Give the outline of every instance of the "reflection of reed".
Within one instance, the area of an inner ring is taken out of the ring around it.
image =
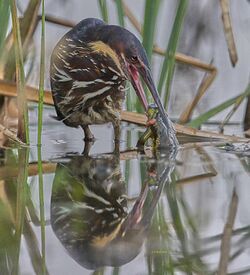
[[[236,193],[236,190],[234,189],[231,201],[229,208],[227,220],[225,225],[222,237],[221,246],[221,251],[219,264],[218,269],[218,274],[221,275],[227,274],[228,263],[230,255],[230,251],[231,245],[230,246],[232,234],[234,222],[235,222],[235,218],[238,206],[238,197]]]
[[[19,259],[20,253],[20,247],[22,238],[23,236],[26,242],[26,246],[35,274],[48,274],[46,266],[44,266],[42,260],[37,239],[35,234],[28,219],[29,216],[27,210],[27,200],[34,207],[31,201],[29,190],[27,183],[27,171],[29,150],[25,149],[20,149],[18,153],[19,155],[17,160],[10,150],[6,152],[5,161],[7,166],[12,167],[16,167],[18,164],[18,168],[17,174],[0,181],[0,218],[1,222],[0,227],[0,242],[1,246],[0,253],[0,266],[1,274],[18,274],[20,265]]]

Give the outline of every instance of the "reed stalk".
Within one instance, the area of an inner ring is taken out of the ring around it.
[[[15,261],[14,259],[15,264],[14,269],[12,274],[18,274],[20,250],[21,248],[21,238],[23,230],[24,220],[25,214],[25,210],[27,195],[27,184],[28,170],[29,154],[29,150],[30,149],[27,148],[23,149],[19,149],[18,152],[18,162],[19,168],[18,166],[17,188],[16,214],[15,225],[16,226],[15,237],[18,245],[16,250],[15,257]]]
[[[249,95],[250,97],[250,86],[249,83],[246,89],[243,93],[224,102],[220,104],[206,112],[202,114],[188,123],[187,125],[191,127],[197,128],[201,126],[203,123],[207,122],[210,118],[215,116],[215,115],[229,107],[237,102],[239,99],[248,97]]]
[[[44,0],[42,0],[42,11],[41,30],[41,46],[40,65],[40,72],[39,89],[39,93],[38,112],[38,125],[37,142],[38,146],[41,146],[42,144],[42,136],[43,116],[43,110],[44,92],[44,88],[45,68],[45,17]]]
[[[107,24],[109,20],[108,19],[108,14],[107,1],[105,0],[98,0],[99,6],[100,11],[101,11],[102,18]]]
[[[28,144],[29,144],[29,133],[28,110],[26,97],[25,90],[25,79],[23,59],[23,52],[20,33],[19,20],[17,16],[17,11],[16,2],[15,0],[11,0],[11,11],[12,21],[13,33],[15,48],[16,70],[16,75],[18,95],[18,112],[19,110],[18,119],[18,138],[19,138],[24,142]]]
[[[1,20],[0,29],[0,58],[2,54],[2,49],[5,42],[5,40],[7,32],[9,20],[10,14],[10,4],[9,0],[0,0],[0,16]]]
[[[183,25],[184,20],[188,4],[188,0],[180,0],[179,3],[174,22],[167,48],[165,55],[165,58],[162,67],[158,85],[158,89],[159,93],[163,96],[164,100],[164,105],[167,110],[170,94],[171,84],[174,72],[175,64],[175,56],[177,48],[181,30]],[[165,93],[163,93],[163,87],[165,83]]]
[[[156,0],[154,1],[148,0],[145,1],[144,17],[144,21],[142,35],[143,39],[142,43],[145,49],[149,62],[150,64],[152,60],[152,58],[154,41],[156,25],[157,21],[157,17],[159,10],[161,0]],[[136,104],[136,111],[138,112],[142,112],[144,111],[140,102],[138,98],[137,97]],[[149,101],[150,97],[150,96],[146,85],[143,85],[147,100],[148,99]]]
[[[43,172],[42,153],[42,147],[40,146],[38,146],[38,169],[39,189],[39,198],[40,214],[40,218],[41,238],[41,246],[42,266],[42,274],[47,274],[46,267],[46,251],[45,246],[46,242],[45,231],[45,216],[44,197],[44,191],[43,176]]]
[[[115,0],[116,5],[117,9],[117,13],[118,17],[119,25],[123,27],[125,26],[124,16],[124,12],[123,7],[122,0]]]

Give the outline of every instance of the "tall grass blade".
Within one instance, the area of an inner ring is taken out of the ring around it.
[[[168,104],[170,93],[171,84],[173,76],[175,64],[175,55],[177,48],[178,43],[180,34],[185,16],[186,11],[188,4],[188,0],[180,0],[175,19],[171,33],[163,64],[161,71],[161,72],[158,85],[158,90],[160,94],[164,96],[164,103],[166,110]],[[162,89],[163,91],[164,82],[166,86],[166,90],[164,94],[163,94]]]
[[[0,0],[0,16],[1,20],[0,29],[0,55],[2,55],[2,48],[4,44],[7,32],[9,22],[10,12],[10,4],[9,0]]]
[[[14,269],[12,274],[18,274],[20,250],[21,248],[21,238],[23,230],[24,221],[25,213],[27,186],[28,169],[29,153],[29,149],[27,148],[25,149],[19,149],[18,152],[18,163],[19,167],[18,168],[17,187],[17,191],[16,212],[16,227],[15,236],[17,243],[17,247],[15,255],[15,261],[14,259],[15,264]]]
[[[42,266],[42,275],[47,274],[46,268],[45,245],[45,239],[46,241],[45,234],[45,216],[44,197],[44,191],[43,178],[42,159],[42,153],[41,146],[38,146],[38,168],[39,188],[39,197],[40,215],[41,235],[41,246]]]
[[[153,1],[149,0],[146,0],[144,14],[144,22],[143,29],[142,33],[143,39],[142,43],[145,49],[149,62],[150,63],[151,63],[152,57],[154,40],[155,32],[157,17],[159,10],[161,0],[157,0]],[[136,111],[138,112],[142,112],[144,111],[141,104],[137,98],[136,103]],[[148,100],[150,97],[149,92],[148,94],[146,85],[144,85],[144,89]]]
[[[211,109],[205,113],[194,119],[187,124],[187,125],[192,127],[197,128],[207,121],[212,117],[234,104],[241,98],[244,97],[244,98],[249,96],[250,94],[250,85],[248,85],[245,91],[241,94],[228,100],[217,106]]]
[[[23,60],[24,64],[29,53],[31,40],[36,28],[39,21],[37,19],[38,14],[41,1],[42,0],[30,0],[25,11],[19,26],[20,31],[20,35],[23,48]],[[15,72],[16,68],[15,63],[15,47],[11,41],[12,41],[12,34],[11,32],[7,38],[7,40],[10,41],[10,47],[6,47],[6,51],[5,58],[3,56],[2,58],[4,65],[4,78],[9,80],[11,81],[16,78],[15,77]]]
[[[108,16],[107,1],[105,0],[98,0],[99,6],[103,20],[107,23],[108,23]]]
[[[23,51],[21,41],[20,31],[19,24],[19,20],[17,16],[17,11],[16,2],[15,0],[11,0],[11,13],[12,19],[13,33],[15,48],[16,70],[17,87],[18,93],[18,109],[19,113],[18,122],[18,137],[24,142],[29,143],[29,133],[28,112],[27,103],[25,91],[25,79],[23,59]]]
[[[40,67],[40,71],[39,92],[38,115],[38,134],[37,138],[38,150],[38,167],[39,189],[39,197],[40,213],[41,235],[41,240],[42,270],[42,274],[47,274],[46,270],[45,249],[45,221],[44,198],[43,176],[42,161],[42,137],[43,115],[43,110],[44,88],[45,65],[45,13],[44,0],[42,0],[42,10],[41,33],[41,46]]]
[[[250,129],[250,96],[248,96],[246,109],[244,119],[245,128],[244,126],[245,130],[246,130]]]
[[[124,16],[124,12],[123,7],[122,0],[115,0],[116,5],[117,9],[117,13],[118,17],[119,25],[123,27],[125,26]]]
[[[143,41],[142,43],[146,51],[149,62],[151,62],[153,49],[155,31],[157,18],[161,1],[162,0],[153,0],[155,1],[150,0],[146,0],[144,14],[144,21],[142,37],[143,35]]]
[[[42,0],[42,12],[41,31],[41,46],[40,65],[40,71],[39,90],[39,94],[38,113],[38,127],[37,142],[38,146],[41,146],[42,144],[42,135],[43,115],[43,108],[44,90],[44,86],[45,66],[45,15],[44,4],[44,0]]]

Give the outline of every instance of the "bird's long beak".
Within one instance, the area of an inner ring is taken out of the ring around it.
[[[163,121],[166,125],[168,125],[168,121],[166,115],[166,113],[162,104],[158,93],[153,80],[152,75],[150,70],[144,66],[142,66],[139,68],[130,65],[130,72],[133,86],[144,107],[145,111],[147,111],[148,107],[147,99],[146,98],[145,93],[141,84],[139,75],[140,75],[146,84],[159,110],[160,115]]]
[[[144,90],[140,81],[140,75],[136,67],[132,65],[129,65],[129,71],[131,79],[131,82],[134,88],[136,93],[142,104],[145,111],[146,112],[148,108],[148,103],[145,94]]]

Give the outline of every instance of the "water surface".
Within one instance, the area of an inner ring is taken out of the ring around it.
[[[221,146],[197,144],[193,146],[183,145],[178,152],[166,152],[162,155],[140,154],[133,150],[138,134],[142,129],[124,124],[120,156],[112,154],[113,147],[111,127],[101,126],[93,128],[98,140],[92,147],[88,156],[82,154],[84,147],[81,130],[68,128],[57,122],[45,125],[42,150],[43,166],[43,184],[39,184],[37,166],[37,152],[35,144],[31,146],[30,151],[14,149],[1,150],[0,183],[0,266],[1,274],[77,274],[211,274],[217,272],[221,274],[250,274],[250,252],[249,248],[250,218],[249,202],[250,196],[250,160],[249,155],[225,150]],[[31,125],[31,139],[35,141],[36,127]],[[29,166],[25,166],[25,154],[29,154]],[[25,175],[24,170],[28,173],[27,186],[23,181]]]

